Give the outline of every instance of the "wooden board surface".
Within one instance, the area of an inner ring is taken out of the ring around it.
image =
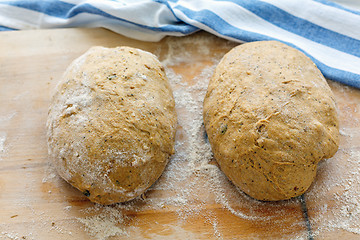
[[[334,157],[320,163],[316,180],[307,193],[301,197],[286,201],[271,203],[255,201],[237,190],[223,175],[212,158],[209,146],[205,138],[201,115],[203,98],[209,78],[216,64],[223,55],[237,44],[201,32],[185,38],[167,38],[158,43],[149,43],[132,40],[103,29],[58,29],[54,30],[37,30],[0,33],[0,225],[0,239],[341,239],[360,239],[360,103],[360,91],[331,81],[329,83],[335,94],[339,110],[341,135],[340,149]],[[90,202],[78,191],[58,177],[52,166],[48,163],[45,130],[45,125],[51,92],[69,63],[95,44],[110,47],[125,45],[139,48],[155,53],[164,64],[174,92],[179,119],[177,135],[176,153],[172,158],[162,177],[145,195],[145,199],[137,199],[131,202],[104,207]]]

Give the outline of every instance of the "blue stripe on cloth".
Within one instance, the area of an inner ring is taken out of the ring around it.
[[[3,26],[0,26],[0,31],[9,31],[18,30],[16,29]]]
[[[34,0],[19,0],[15,1],[0,1],[0,4],[4,4],[35,11],[43,13],[52,16],[60,18],[68,18],[67,16],[69,12],[76,5],[55,0],[44,0],[40,1]]]
[[[360,11],[353,10],[345,7],[336,3],[330,1],[324,0],[314,0],[312,1],[318,2],[325,5],[337,8],[354,14],[360,15]]]
[[[277,26],[287,31],[321,44],[341,51],[347,53],[360,57],[360,43],[358,40],[348,37],[336,32],[327,29],[312,23],[306,20],[292,15],[283,10],[272,5],[271,4],[256,0],[233,0],[233,2],[242,7],[248,10],[264,20]],[[229,1],[225,0],[219,0],[222,1]],[[256,1],[256,4],[253,3]]]
[[[159,27],[154,27],[148,26],[141,24],[135,23],[109,14],[89,4],[85,3],[75,7],[68,14],[68,18],[70,18],[84,12],[92,14],[99,15],[103,16],[109,19],[118,20],[138,26],[148,30],[166,32],[179,32],[183,34],[188,34],[193,33],[193,32],[198,30],[198,29],[181,22],[175,25],[166,25]]]
[[[225,21],[220,17],[214,13],[209,10],[193,11],[187,8],[177,5],[179,6],[174,7],[179,10],[191,19],[196,21],[214,30],[218,33],[225,37],[229,37],[235,39],[247,42],[254,41],[267,40],[271,40],[275,39],[264,35],[253,32],[248,31],[237,28],[231,25]]]
[[[338,69],[332,68],[324,64],[306,52],[295,45],[291,43],[275,38],[248,31],[242,30],[231,25],[225,21],[220,17],[214,13],[208,10],[193,11],[180,5],[174,7],[179,10],[191,19],[196,21],[214,30],[221,35],[235,39],[241,40],[247,42],[253,41],[270,40],[275,40],[280,41],[297,49],[301,51],[311,58],[321,71],[325,77],[354,87],[360,88],[360,75],[344,71]]]
[[[334,68],[328,66],[315,58],[295,45],[289,42],[281,41],[282,42],[302,52],[312,60],[316,65],[320,71],[321,71],[325,78],[345,84],[353,87],[360,88],[360,75],[353,73]]]
[[[198,29],[185,23],[179,21],[178,23],[174,24],[170,24],[159,27],[154,27],[136,23],[130,21],[119,17],[114,16],[103,11],[87,3],[76,5],[66,3],[61,1],[53,0],[38,1],[36,0],[22,0],[18,1],[0,1],[0,4],[5,4],[27,9],[43,13],[50,16],[65,19],[71,19],[79,14],[84,13],[92,14],[104,17],[104,21],[110,19],[123,22],[146,29],[154,31],[163,32],[178,32],[187,35],[199,30]]]
[[[174,3],[178,1],[179,0],[153,0],[153,1],[166,6],[171,12],[176,19],[180,22],[182,22],[182,20],[177,17],[169,3],[170,2],[174,2]],[[193,26],[191,26],[195,28],[197,27]],[[197,30],[199,30],[198,27]]]
[[[312,58],[311,57],[312,60],[317,66],[321,71],[325,78],[331,79],[331,80],[339,82],[353,87],[360,88],[360,75],[344,71],[338,69],[332,68],[322,63],[316,59]]]
[[[184,34],[190,34],[198,30],[199,29],[189,25],[182,22],[180,22],[175,25],[166,25],[159,27],[153,27],[145,25],[132,22],[109,14],[91,5],[86,3],[76,7],[69,12],[69,18],[70,18],[80,13],[84,12],[103,16],[109,19],[118,20],[135,25],[135,26],[142,27],[142,28],[154,31],[167,32],[178,32]]]

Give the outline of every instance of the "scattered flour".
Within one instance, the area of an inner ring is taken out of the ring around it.
[[[20,234],[13,232],[7,232],[3,231],[5,232],[0,232],[0,239],[2,239],[1,237],[3,236],[7,238],[5,239],[12,240],[22,240],[26,239],[29,240],[33,240],[32,234],[30,234],[27,236],[21,236]]]
[[[72,207],[73,206],[67,206],[65,207],[64,208],[65,211],[70,211]]]
[[[17,113],[18,112],[14,111],[4,116],[0,116],[0,123],[2,122],[11,120]]]
[[[15,240],[19,240],[20,238],[18,234],[16,233],[5,232],[1,232],[1,236],[2,235],[8,238],[8,239]]]
[[[78,218],[78,221],[84,224],[86,230],[89,234],[97,239],[106,239],[111,236],[128,235],[123,229],[122,225],[124,222],[125,217],[123,216],[122,212],[115,208],[106,206],[102,208],[102,213],[84,218]]]
[[[321,177],[321,181],[316,181],[313,187],[307,195],[308,201],[319,204],[312,207],[309,206],[309,212],[313,212],[312,223],[317,227],[313,230],[315,235],[320,234],[327,231],[331,232],[340,229],[353,233],[360,234],[360,192],[357,190],[360,189],[360,151],[349,151],[345,149],[340,149],[336,156],[319,165],[319,174]],[[341,159],[346,159],[346,162],[338,161]],[[327,202],[327,204],[320,204],[323,202]]]
[[[2,156],[6,153],[7,149],[5,145],[6,137],[7,139],[7,134],[4,132],[0,132],[0,160],[2,160]]]
[[[19,94],[12,98],[12,100],[13,100],[17,101],[26,96],[30,94],[30,91],[27,91],[23,92]]]
[[[0,132],[0,162],[5,155],[8,150],[8,148],[5,143],[7,139],[7,133],[5,132]],[[7,122],[14,118],[14,116],[18,113],[15,111],[13,111],[8,114],[3,116],[0,116],[0,124]]]

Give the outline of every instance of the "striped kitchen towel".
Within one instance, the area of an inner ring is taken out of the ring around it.
[[[166,0],[101,0],[41,0],[20,0],[6,1],[0,0],[0,30],[8,30],[71,27],[103,27],[126,36],[145,41],[157,41],[167,35],[178,36],[188,35],[201,29],[227,39],[242,42],[265,40],[276,40],[281,41],[302,51],[310,57],[317,65],[325,77],[360,89],[360,11],[342,6],[326,0]]]

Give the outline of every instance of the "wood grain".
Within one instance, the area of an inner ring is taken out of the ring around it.
[[[146,201],[140,199],[127,203],[103,207],[89,202],[81,193],[59,178],[48,163],[45,130],[45,125],[51,93],[62,74],[71,61],[82,54],[91,46],[98,45],[109,47],[124,45],[140,48],[155,53],[163,61],[167,61],[167,57],[188,54],[187,61],[174,60],[168,67],[190,87],[201,81],[203,69],[214,65],[224,53],[237,44],[203,33],[181,39],[167,38],[157,43],[136,41],[103,29],[58,29],[54,30],[37,30],[0,33],[0,218],[0,239],[98,239],[107,234],[94,232],[82,221],[88,217],[104,217],[101,221],[107,221],[119,233],[115,236],[108,232],[109,239],[306,239],[313,237],[317,239],[359,239],[360,235],[351,232],[345,227],[341,229],[332,220],[336,217],[344,217],[341,211],[349,201],[335,196],[344,192],[344,188],[335,184],[342,179],[342,174],[349,176],[347,166],[358,167],[355,163],[360,144],[360,91],[329,81],[336,96],[343,132],[340,149],[335,157],[326,161],[321,164],[316,182],[305,196],[309,223],[312,229],[311,237],[305,219],[303,206],[299,198],[275,203],[264,203],[253,200],[237,191],[223,176],[219,174],[219,189],[207,189],[207,178],[199,176],[195,173],[189,178],[174,183],[173,188],[166,188],[165,180],[172,176],[163,176],[156,185],[146,193]],[[186,202],[180,204],[170,200],[179,197],[177,190],[189,188],[190,194],[185,198]],[[186,123],[179,126],[177,140],[186,142]],[[359,183],[354,183],[346,191],[356,197],[354,189],[359,189]],[[186,109],[179,108],[178,112],[182,118],[186,120]],[[355,227],[358,231],[359,216],[355,217]],[[156,206],[159,199],[168,204]],[[186,161],[179,163],[181,167],[187,168]],[[194,44],[194,40],[201,42],[203,46]],[[335,227],[324,227],[331,222]],[[327,176],[329,172],[335,174],[331,177]],[[175,85],[174,88],[185,87]],[[171,166],[166,171],[172,171]]]

